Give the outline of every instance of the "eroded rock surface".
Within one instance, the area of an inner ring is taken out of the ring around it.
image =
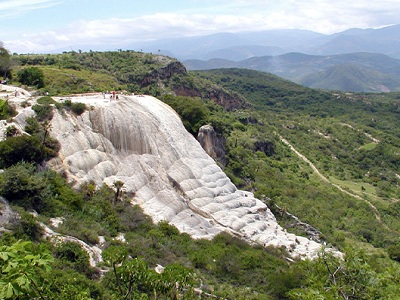
[[[216,132],[211,125],[204,125],[199,128],[199,132],[197,138],[197,139],[202,147],[206,152],[210,156],[219,163],[224,166],[226,165],[225,150],[226,141],[224,137]]]
[[[68,113],[60,114],[56,109],[52,122],[52,136],[60,141],[61,147],[59,157],[50,161],[49,165],[56,170],[65,172],[76,187],[90,179],[100,186],[103,182],[112,187],[114,182],[119,180],[123,182],[125,191],[135,193],[135,197],[131,202],[139,204],[154,221],[166,220],[177,227],[180,231],[185,232],[196,238],[211,238],[222,231],[227,231],[248,241],[266,246],[270,245],[286,247],[293,256],[312,257],[321,249],[320,244],[288,233],[279,226],[275,218],[266,205],[251,194],[237,189],[230,180],[194,138],[184,128],[179,117],[169,106],[150,96],[119,96],[120,100],[112,101],[99,96],[71,98],[72,101],[87,103],[92,108],[78,117]]]

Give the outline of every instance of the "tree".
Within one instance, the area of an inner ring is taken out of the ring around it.
[[[125,183],[119,180],[113,183],[113,187],[116,189],[114,197],[114,203],[115,203],[119,200],[121,200],[123,190],[122,192],[122,189],[124,184]]]
[[[0,142],[0,168],[6,168],[11,166],[21,161],[32,163],[40,163],[45,159],[46,155],[44,151],[43,146],[41,142],[38,138],[34,136],[22,135],[22,136],[9,137],[7,140]]]
[[[393,260],[400,262],[400,245],[391,245],[387,248],[387,252],[390,258]]]
[[[59,259],[59,269],[65,270],[72,269],[89,277],[93,275],[95,270],[90,266],[89,257],[88,253],[77,243],[73,242],[65,242],[57,245],[55,251],[55,257]]]
[[[35,165],[24,162],[20,162],[15,165],[5,170],[0,177],[0,194],[6,198],[10,203],[24,207],[26,209],[34,209],[39,212],[43,211],[44,209],[48,209],[45,204],[47,197],[48,190],[47,189],[47,184],[36,172]]]
[[[46,275],[50,270],[53,259],[50,253],[44,247],[37,247],[31,242],[18,241],[10,246],[0,246],[0,270],[1,274],[0,279],[0,299],[31,299],[36,298],[45,299]]]
[[[207,120],[209,116],[209,109],[202,103],[201,99],[189,97],[179,96],[165,95],[162,100],[173,108],[180,116],[182,120],[183,124],[188,131],[194,135],[196,135],[199,129],[202,125],[207,124]]]
[[[4,46],[2,42],[0,42],[0,67],[1,77],[2,75],[4,79],[8,78],[10,75],[10,71],[12,67],[13,63],[11,56],[8,51],[8,50],[4,48]]]
[[[113,277],[109,279],[114,283],[115,291],[119,299],[148,299],[147,296],[153,296],[153,299],[164,299],[163,296],[167,297],[167,299],[194,299],[193,295],[194,277],[186,268],[178,264],[173,264],[164,268],[163,272],[158,273],[154,270],[150,269],[145,260],[138,258],[131,258],[128,254],[127,249],[121,246],[111,246],[103,252],[103,257],[106,264],[112,268],[113,272]]]
[[[306,261],[297,265],[301,272],[305,272],[304,281],[301,288],[293,289],[288,293],[289,299],[346,299],[398,299],[399,283],[397,276],[392,276],[400,269],[394,265],[384,271],[379,273],[372,268],[365,253],[354,249],[350,249],[346,251],[343,259],[335,256],[331,253],[321,252],[318,258],[312,261]]]
[[[9,105],[8,101],[0,100],[0,120],[7,119],[10,117],[15,116],[17,113],[15,109],[10,105]]]
[[[31,86],[37,86],[35,87],[40,88],[44,87],[44,75],[42,70],[36,67],[28,67],[21,69],[18,73],[18,78],[20,83],[25,84]]]

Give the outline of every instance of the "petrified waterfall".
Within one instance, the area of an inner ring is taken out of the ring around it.
[[[197,141],[184,128],[178,115],[168,106],[155,98],[147,96],[123,96],[117,101],[107,100],[100,96],[75,98],[71,101],[86,102],[91,108],[78,118],[68,113],[61,114],[56,111],[52,123],[52,136],[60,141],[61,147],[59,157],[50,161],[49,165],[56,170],[65,172],[76,187],[92,179],[98,185],[105,183],[110,186],[117,180],[124,182],[124,191],[135,193],[131,203],[138,203],[154,221],[166,220],[177,227],[180,231],[185,232],[196,238],[211,238],[222,231],[227,231],[248,241],[264,245],[285,246],[293,256],[312,257],[320,250],[320,245],[303,237],[299,237],[288,233],[277,224],[276,219],[264,203],[254,197],[252,193],[242,191],[237,189],[209,155],[203,149]]]

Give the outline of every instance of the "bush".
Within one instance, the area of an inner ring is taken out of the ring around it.
[[[0,177],[0,194],[6,198],[11,203],[22,207],[26,209],[33,209],[41,213],[46,208],[45,201],[47,197],[47,186],[45,181],[40,176],[36,174],[36,169],[34,165],[24,162],[20,162],[4,171]]]
[[[37,98],[37,103],[40,104],[44,105],[48,105],[53,104],[55,105],[59,102],[57,102],[52,98],[49,96],[46,96],[42,97],[38,99]]]
[[[72,299],[110,299],[103,296],[103,291],[99,283],[95,281],[88,278],[83,274],[81,274],[74,270],[70,269],[62,269],[60,270],[56,268],[61,266],[56,263],[55,267],[50,274],[47,275],[47,280],[52,283],[48,286],[49,291],[47,292],[49,296],[47,299],[69,300]]]
[[[0,100],[0,120],[4,120],[9,118],[10,117],[14,116],[17,114],[15,109],[11,106],[8,103],[8,101]]]
[[[36,67],[28,67],[20,70],[17,75],[20,83],[31,86],[37,86],[35,87],[40,88],[44,87],[44,75],[41,69],[40,69]]]
[[[387,248],[387,252],[390,258],[393,260],[400,262],[400,245],[392,245]]]
[[[66,100],[64,103],[64,107],[71,110],[72,111],[77,115],[79,116],[80,115],[86,110],[86,104],[77,102],[75,103],[70,100]]]
[[[19,241],[9,246],[0,246],[0,268],[1,272],[0,281],[0,299],[53,299],[56,297],[43,297],[43,291],[48,287],[49,283],[46,279],[50,273],[51,266],[53,259],[48,251],[43,247],[38,247],[31,242],[25,242]]]
[[[14,223],[11,229],[12,229],[16,238],[24,240],[28,239],[29,240],[34,241],[36,242],[40,240],[44,232],[43,228],[40,225],[37,221],[34,216],[29,213],[22,211],[19,213],[20,217],[15,224]]]
[[[7,168],[21,161],[24,161],[30,163],[40,163],[46,158],[46,154],[42,145],[38,138],[34,136],[22,135],[23,136],[9,137],[7,140],[0,142],[0,168]]]
[[[197,135],[199,128],[203,125],[207,124],[207,120],[210,112],[208,108],[204,105],[200,99],[196,98],[186,97],[181,96],[175,97],[170,95],[166,95],[162,100],[169,105],[179,114],[186,129],[187,130],[194,135]]]
[[[36,113],[36,117],[39,122],[42,122],[47,120],[51,120],[53,116],[53,108],[49,105],[33,105],[32,108],[35,113]]]
[[[79,244],[72,242],[66,242],[58,245],[57,246],[54,253],[55,257],[59,259],[59,268],[64,270],[68,269],[72,269],[89,277],[90,277],[94,274],[94,270],[91,267],[89,261],[89,255],[82,248]]]
[[[71,107],[71,110],[77,115],[81,115],[84,111],[85,113],[86,107],[87,106],[83,103],[73,103]]]
[[[21,132],[13,125],[6,127],[5,135],[7,138],[10,137],[18,135]]]
[[[36,135],[41,132],[42,128],[41,128],[40,124],[35,117],[29,117],[25,119],[26,123],[27,123],[24,130],[29,134],[32,135]]]

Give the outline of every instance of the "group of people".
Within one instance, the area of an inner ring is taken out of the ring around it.
[[[103,97],[105,100],[106,94],[108,94],[106,95],[110,94],[110,100],[118,100],[119,98],[118,93],[117,95],[116,91],[112,91],[111,93],[108,91],[105,92],[107,93],[103,93]]]

